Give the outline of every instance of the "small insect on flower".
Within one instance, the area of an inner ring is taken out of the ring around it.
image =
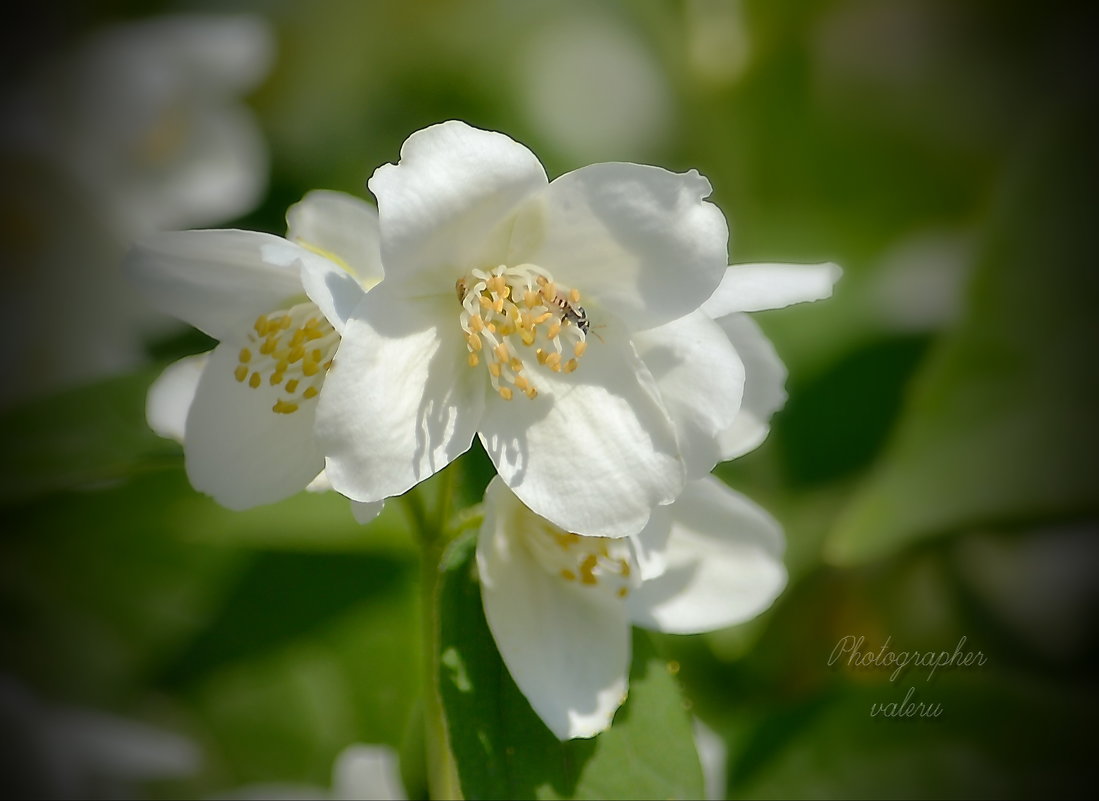
[[[590,322],[586,310],[575,302],[579,297],[578,291],[574,289],[567,293],[559,290],[554,297],[552,302],[561,310],[563,322],[568,321],[576,325],[585,335],[589,332]]]

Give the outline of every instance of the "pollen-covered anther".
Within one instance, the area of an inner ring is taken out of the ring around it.
[[[484,362],[493,388],[502,398],[509,399],[518,391],[530,398],[538,397],[537,370],[531,370],[536,364],[558,373],[575,371],[586,348],[587,312],[580,306],[581,294],[577,287],[565,288],[558,285],[546,270],[532,263],[513,266],[501,265],[487,270],[475,269],[455,282],[456,294],[461,305],[460,324],[465,334],[469,366],[475,367]]]
[[[247,335],[247,344],[240,349],[234,375],[237,381],[257,390],[263,384],[281,389],[271,409],[275,414],[291,414],[299,409],[304,401],[311,400],[319,394],[325,375],[332,365],[332,356],[341,338],[314,303],[307,302],[259,316]]]
[[[625,599],[638,580],[632,569],[633,555],[627,540],[582,536],[565,531],[544,520],[527,531],[527,542],[538,562],[553,575],[591,591],[605,591],[619,599]]]

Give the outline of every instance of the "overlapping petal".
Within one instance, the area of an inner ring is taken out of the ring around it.
[[[752,319],[745,314],[732,314],[721,318],[718,323],[743,361],[746,376],[744,396],[739,409],[731,424],[719,432],[715,444],[721,460],[733,459],[754,449],[766,439],[770,429],[770,417],[785,405],[787,395],[784,388],[787,372],[773,345]]]
[[[596,299],[600,306],[638,330],[662,324],[698,308],[715,290],[727,266],[728,228],[723,215],[714,205],[703,200],[712,192],[709,182],[694,170],[680,175],[655,167],[632,164],[609,163],[588,166],[556,178],[542,193],[528,199],[516,217],[510,254],[514,259],[536,263],[549,270],[562,284],[581,288],[585,295]]]
[[[717,437],[732,426],[739,415],[742,395],[753,390],[745,387],[745,367],[735,342],[705,313],[698,311],[664,325],[634,334],[633,340],[644,363],[655,379],[662,400],[675,426],[677,439],[686,467],[688,479],[699,478],[709,473],[722,456]]]
[[[291,258],[272,259],[270,254],[284,254],[291,245],[280,237],[258,232],[234,230],[203,230],[158,233],[140,240],[127,255],[122,268],[151,304],[159,310],[182,319],[220,340],[240,322],[281,307],[286,300],[302,293],[299,261]]]
[[[322,253],[335,261],[367,288],[381,281],[384,276],[380,250],[380,234],[377,209],[361,199],[341,192],[316,190],[308,193],[287,211],[288,240]]]
[[[439,298],[395,302],[385,282],[365,296],[347,326],[319,403],[317,434],[327,458],[327,473],[334,488],[356,501],[375,501],[402,493],[446,465],[470,447],[484,408],[484,376],[467,368],[464,346],[458,336],[437,328]]]
[[[503,134],[476,129],[455,120],[429,127],[411,135],[402,146],[400,163],[378,167],[368,184],[378,201],[383,259],[388,276],[399,283],[423,281],[430,289],[449,291],[460,274],[472,267],[495,266],[503,257],[513,211],[525,197],[543,188],[548,180],[538,159],[526,148]]]
[[[480,428],[481,440],[504,481],[528,507],[566,530],[599,536],[620,537],[634,533],[644,525],[654,506],[672,501],[683,487],[684,470],[673,427],[646,368],[619,330],[607,331],[607,341],[586,350],[581,369],[569,374],[542,371],[538,376],[539,397],[506,401],[491,395]]]
[[[786,584],[786,572],[781,559],[785,544],[780,525],[760,506],[711,477],[688,483],[679,499],[667,511],[671,518],[671,532],[662,548],[667,563],[664,572],[643,582],[626,600],[633,623],[668,633],[694,633],[712,630],[748,620],[768,608]],[[649,535],[644,530],[638,537],[644,541]]]
[[[820,300],[831,296],[833,286],[843,272],[835,263],[817,264],[741,264],[728,267],[721,279],[720,284],[703,306],[703,310],[716,319],[727,314],[739,312],[752,312],[780,308],[797,303]]]
[[[195,488],[210,495],[230,509],[243,509],[280,500],[303,489],[324,468],[324,458],[313,435],[315,403],[305,403],[293,414],[277,414],[271,410],[284,390],[265,381],[254,388],[234,377],[243,340],[229,337],[215,348],[202,375],[187,419],[185,455],[188,477]]]
[[[151,429],[158,435],[181,443],[185,441],[186,421],[203,371],[208,361],[208,354],[203,353],[178,360],[166,368],[150,387],[146,401],[146,419]]]
[[[630,632],[625,606],[619,598],[591,587],[565,583],[558,575],[549,573],[527,546],[525,539],[539,534],[531,529],[541,523],[496,477],[486,491],[486,516],[478,542],[477,558],[486,618],[508,671],[537,714],[559,739],[590,737],[605,729],[625,696],[630,656]]]

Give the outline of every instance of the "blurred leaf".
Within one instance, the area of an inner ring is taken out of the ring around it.
[[[885,457],[836,525],[827,546],[828,558],[845,565],[869,560],[931,535],[980,524],[1022,522],[1069,517],[1099,510],[1096,482],[1099,430],[1093,404],[1099,388],[1092,343],[1098,341],[1095,309],[1099,307],[1099,283],[1092,261],[1099,248],[1099,231],[1091,218],[1099,182],[1092,156],[1095,128],[1071,122],[1041,138],[1009,177],[970,291],[968,315],[958,329],[942,340],[917,381],[903,420]]]
[[[118,697],[201,627],[210,609],[215,608],[226,581],[232,581],[240,554],[232,550],[188,541],[175,535],[174,526],[186,526],[185,521],[170,520],[179,493],[192,493],[180,471],[154,471],[97,491],[71,491],[50,494],[36,501],[0,509],[3,533],[0,537],[0,633],[6,646],[0,653],[2,665],[63,696],[95,703]]]
[[[439,599],[441,614],[441,691],[464,795],[473,798],[699,798],[702,792],[702,779],[690,723],[679,688],[645,634],[636,631],[628,702],[618,711],[612,728],[594,739],[560,742],[542,723],[512,680],[498,654],[482,610],[479,585],[475,576],[474,537],[457,541],[444,560],[444,577]]]
[[[846,686],[808,700],[799,707],[771,714],[735,733],[729,788],[731,797],[760,798],[1053,798],[1086,796],[1097,778],[1085,733],[1096,710],[1094,698],[1083,704],[1073,689],[1053,688],[985,672],[942,674],[931,682],[913,678]],[[884,716],[908,708],[904,700],[911,690],[912,717]],[[997,725],[1010,710],[1011,720],[1027,721],[1026,727]],[[871,716],[876,703],[880,714]]]
[[[355,607],[376,597],[394,594],[401,583],[408,583],[412,573],[409,563],[373,555],[261,552],[253,554],[209,624],[169,668],[163,680],[171,684],[189,683],[222,665],[262,655],[268,651],[326,626]]]
[[[0,418],[0,437],[6,445],[0,463],[0,504],[54,490],[101,485],[124,478],[139,470],[171,463],[178,447],[154,434],[145,423],[145,397],[148,387],[159,373],[159,367],[75,389],[6,411]]]
[[[417,597],[412,582],[392,581],[376,593],[366,586],[372,571],[362,571],[362,598],[337,613],[315,615],[306,626],[303,613],[293,610],[292,589],[283,600],[271,600],[278,588],[269,589],[265,607],[236,593],[213,625],[212,633],[201,636],[199,653],[212,656],[201,675],[192,674],[193,682],[179,693],[189,704],[209,754],[214,755],[204,780],[204,793],[253,782],[290,782],[329,786],[334,757],[352,742],[380,743],[399,748],[420,687],[419,632]],[[249,638],[254,625],[268,630],[264,647],[228,647],[234,635]],[[297,617],[296,626],[269,622],[281,616]],[[311,585],[307,591],[325,593],[324,589]],[[301,560],[301,554],[286,559]]]
[[[926,350],[927,342],[924,336],[896,336],[876,340],[854,350],[822,374],[801,385],[791,382],[789,403],[775,418],[774,441],[782,456],[789,483],[800,488],[835,481],[865,467],[880,451],[895,420],[907,381]]]

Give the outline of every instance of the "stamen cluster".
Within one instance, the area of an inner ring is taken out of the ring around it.
[[[511,400],[516,389],[532,399],[539,393],[527,374],[523,348],[532,349],[536,362],[552,371],[569,373],[575,370],[587,346],[586,338],[588,323],[578,290],[559,287],[548,272],[531,263],[515,266],[501,265],[491,270],[474,269],[456,282],[456,291],[461,304],[460,323],[466,335],[469,365],[474,368],[484,359],[494,389],[504,400]]]
[[[271,411],[281,414],[290,414],[298,410],[301,403],[314,398],[319,394],[326,373],[332,364],[332,354],[341,338],[314,303],[307,302],[258,317],[248,335],[249,344],[240,350],[234,374],[236,379],[254,389],[261,387],[265,377],[271,386],[281,385],[287,397],[276,399]]]

